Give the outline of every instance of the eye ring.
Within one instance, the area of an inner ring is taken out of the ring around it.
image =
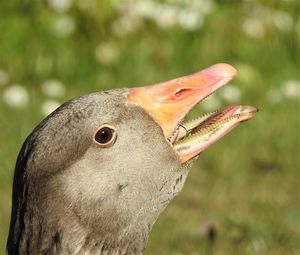
[[[99,146],[104,148],[109,147],[113,145],[117,137],[117,135],[116,128],[108,124],[104,124],[98,128],[94,134],[94,142]]]

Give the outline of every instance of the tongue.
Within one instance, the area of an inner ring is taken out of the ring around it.
[[[206,119],[199,125],[193,129],[190,136],[179,141],[174,146],[178,153],[180,158],[183,163],[197,156],[209,146],[217,141],[234,128],[242,122],[247,120],[253,117],[257,113],[257,109],[255,107],[251,106],[232,105],[218,111]]]
[[[222,119],[226,119],[226,118],[231,116],[234,115],[239,108],[239,105],[232,105],[221,109],[220,109],[213,113],[201,123],[196,127],[192,130],[191,134],[195,134],[196,133],[202,129],[207,127],[212,124]]]

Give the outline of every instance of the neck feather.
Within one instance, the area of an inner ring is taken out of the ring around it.
[[[131,232],[122,231],[122,234],[116,235],[108,233],[99,233],[98,229],[93,229],[92,226],[83,226],[80,221],[75,221],[71,216],[70,220],[63,218],[59,219],[55,217],[49,218],[45,212],[43,214],[39,213],[33,208],[25,207],[25,210],[19,210],[15,221],[11,226],[10,232],[7,245],[7,251],[9,255],[22,254],[116,254],[120,255],[133,254],[140,255],[145,248],[150,228],[149,226],[144,228],[140,226],[137,232],[132,232],[130,228],[127,230]]]

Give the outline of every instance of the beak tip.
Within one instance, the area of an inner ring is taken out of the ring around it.
[[[250,105],[246,105],[248,106],[244,106],[245,111],[249,112],[250,113],[256,114],[259,110],[258,108]]]
[[[223,63],[219,63],[212,66],[207,69],[207,72],[211,73],[211,74],[225,78],[229,78],[229,79],[236,75],[237,71],[234,67],[228,64]]]

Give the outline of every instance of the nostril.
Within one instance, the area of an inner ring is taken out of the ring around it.
[[[179,90],[175,92],[174,96],[177,98],[179,98],[187,95],[192,90],[187,88],[181,88],[183,89],[179,89]]]

